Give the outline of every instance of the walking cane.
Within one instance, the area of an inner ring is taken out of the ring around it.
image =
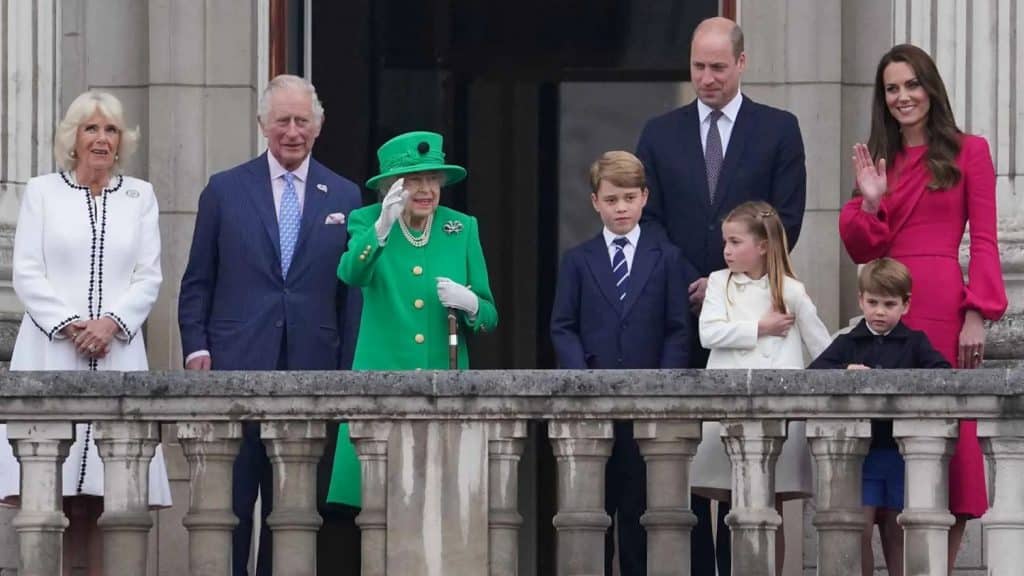
[[[457,318],[454,308],[447,308],[448,327],[449,337],[449,370],[456,370],[458,367],[458,349]]]

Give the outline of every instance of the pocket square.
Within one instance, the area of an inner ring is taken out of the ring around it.
[[[325,220],[325,224],[330,225],[345,224],[345,215],[340,212],[328,214]]]

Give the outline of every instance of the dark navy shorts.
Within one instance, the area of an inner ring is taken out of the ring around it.
[[[902,510],[904,502],[905,468],[904,459],[897,449],[871,449],[865,458],[863,466],[862,503],[866,506]]]

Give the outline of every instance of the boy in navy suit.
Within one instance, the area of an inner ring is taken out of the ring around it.
[[[908,269],[898,261],[887,257],[875,260],[864,266],[859,277],[859,304],[864,317],[849,333],[841,335],[808,367],[814,369],[838,369],[951,368],[950,363],[932,347],[925,333],[906,327],[900,319],[909,310],[912,281]],[[903,507],[905,471],[903,459],[894,440],[891,420],[873,420],[871,445],[863,465],[862,496],[865,518],[862,539],[862,575],[874,574],[871,542],[874,524],[878,524],[885,559],[890,576],[902,576],[903,534],[896,520]]]
[[[607,151],[591,167],[592,204],[605,226],[600,234],[565,253],[562,261],[551,321],[551,337],[560,366],[565,369],[648,369],[688,367],[689,348],[689,314],[686,288],[698,275],[685,260],[678,249],[655,227],[641,231],[639,220],[648,197],[644,168],[639,159],[627,151]],[[612,574],[615,522],[618,526],[621,576],[642,576],[646,574],[646,535],[639,521],[646,507],[646,478],[644,461],[634,440],[631,422],[616,422],[614,447],[606,468],[606,510],[614,521],[605,538],[606,575]]]

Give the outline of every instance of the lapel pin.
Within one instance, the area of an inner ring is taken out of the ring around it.
[[[320,192],[325,193],[328,191],[328,187],[324,184],[320,183],[315,185],[317,186],[316,187]]]
[[[126,195],[130,198],[135,198],[139,197],[140,193],[136,190],[134,189],[130,189],[126,191]]]

